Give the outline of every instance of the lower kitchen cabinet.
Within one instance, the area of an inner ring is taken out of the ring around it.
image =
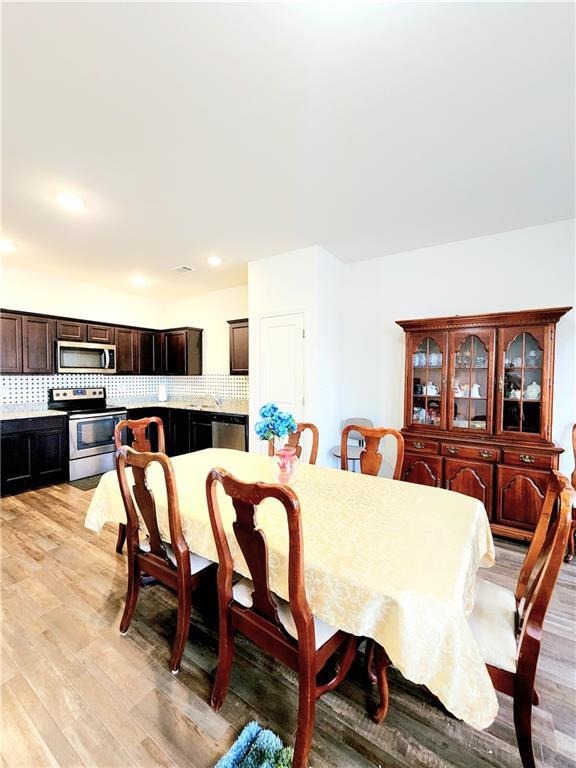
[[[444,459],[444,485],[446,489],[461,493],[478,499],[483,503],[489,515],[492,508],[493,486],[493,465],[486,463],[448,459]]]
[[[168,451],[170,456],[175,456],[191,452],[190,425],[190,415],[189,411],[181,409],[170,409],[169,424],[170,422],[169,433]]]
[[[37,418],[8,420],[1,423],[0,449],[1,453],[0,468],[0,483],[2,495],[21,492],[52,483],[65,482],[68,478],[68,435],[66,417]]]
[[[402,480],[409,482],[436,487],[442,486],[442,459],[439,457],[434,457],[417,454],[405,454],[402,470]]]
[[[190,414],[190,450],[193,451],[201,450],[212,447],[212,416],[208,414],[203,414],[192,411]]]
[[[160,408],[149,407],[145,408],[136,408],[128,409],[128,420],[138,420],[155,416],[161,418],[163,424],[165,444],[168,453],[169,451],[169,434],[170,430],[169,413],[168,408]],[[149,429],[149,437],[151,445],[151,449],[154,453],[158,451],[158,430],[156,426]],[[128,438],[132,441],[132,437]]]

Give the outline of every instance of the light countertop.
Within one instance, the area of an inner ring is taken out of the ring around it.
[[[217,413],[235,415],[248,415],[248,400],[225,400],[219,407],[215,404],[202,406],[202,402],[195,402],[195,397],[184,400],[169,400],[165,402],[159,402],[155,400],[136,400],[113,398],[107,400],[107,404],[112,406],[125,407],[129,410],[139,408],[171,408],[210,413]],[[30,403],[28,404],[13,404],[1,406],[0,421],[33,418],[43,418],[51,416],[65,415],[65,411],[49,410],[46,403]]]

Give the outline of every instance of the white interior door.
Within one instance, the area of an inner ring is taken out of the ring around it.
[[[283,410],[290,412],[298,422],[303,420],[305,401],[305,354],[304,317],[303,313],[291,313],[260,318],[260,353],[259,357],[260,385],[260,405],[274,401]]]

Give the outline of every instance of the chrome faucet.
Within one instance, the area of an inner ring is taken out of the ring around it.
[[[223,404],[223,397],[216,393],[217,394],[210,394],[204,395],[203,400],[203,405],[205,406],[207,405],[206,400],[207,398],[213,400],[215,404],[219,407]]]

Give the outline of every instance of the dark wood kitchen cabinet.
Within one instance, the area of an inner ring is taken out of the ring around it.
[[[110,325],[56,316],[47,316],[0,309],[0,374],[24,374],[51,375],[55,369],[54,340],[74,342],[117,345],[117,374],[168,375],[202,375],[203,329],[184,327],[160,331],[152,329]]]
[[[22,315],[1,312],[0,317],[0,373],[5,374],[11,374],[22,373]]]
[[[157,332],[150,330],[138,330],[139,362],[138,373],[145,375],[152,375],[159,372],[159,341]]]
[[[190,412],[183,409],[170,409],[169,422],[169,439],[168,452],[170,456],[175,456],[190,453],[191,449],[190,420]]]
[[[406,442],[403,479],[421,484],[436,485],[477,498],[484,503],[494,533],[518,539],[530,539],[537,523],[550,471],[557,468],[561,448],[551,440],[554,378],[555,325],[570,307],[517,312],[398,321],[406,334],[405,425],[402,431]]]
[[[249,363],[249,323],[247,318],[229,321],[229,351],[230,375],[248,375]]]
[[[92,343],[113,344],[115,343],[115,330],[114,326],[101,325],[88,323],[87,326],[87,341]]]
[[[53,360],[54,350],[54,321],[51,319],[33,316],[22,316],[22,372],[26,374],[51,375],[54,370]]]
[[[134,374],[139,372],[139,339],[137,330],[129,328],[116,328],[115,333],[116,355],[116,374]]]
[[[128,408],[128,420],[137,420],[145,418],[149,418],[154,416],[158,417],[162,420],[164,432],[165,448],[166,452],[170,455],[170,448],[169,444],[170,432],[169,409],[160,407],[146,407],[142,408]],[[158,441],[158,430],[155,424],[149,430],[149,437],[151,444],[151,449],[154,453],[159,450]]]
[[[61,416],[9,420],[1,422],[0,447],[0,485],[2,495],[21,492],[52,483],[65,482],[68,478],[68,434],[66,418]]]
[[[87,324],[82,322],[63,320],[56,320],[56,336],[57,340],[80,342],[85,342],[87,337]]]
[[[179,328],[167,330],[161,333],[162,359],[162,373],[166,375],[202,375],[202,329],[192,328]]]

